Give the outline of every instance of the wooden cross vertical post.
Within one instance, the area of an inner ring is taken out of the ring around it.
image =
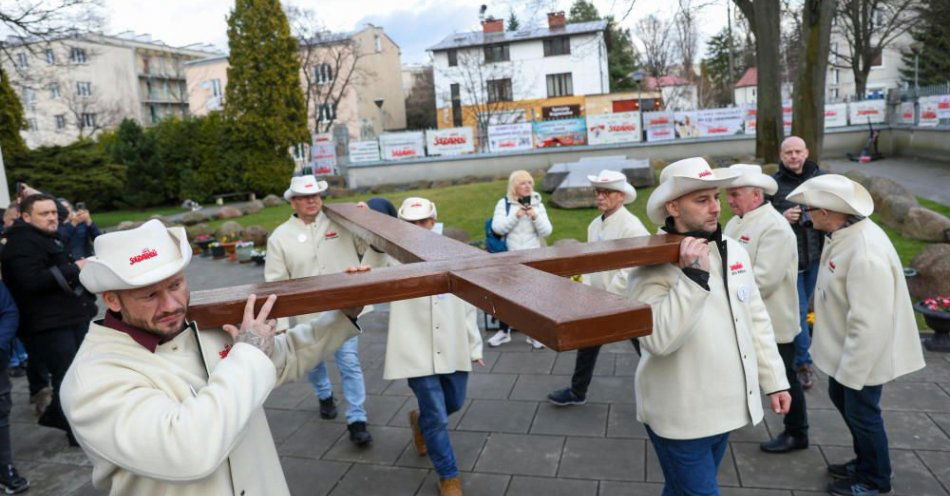
[[[565,276],[643,265],[675,263],[678,258],[680,236],[662,235],[491,254],[411,224],[353,204],[324,205],[324,213],[334,221],[406,265],[355,274],[337,274],[193,292],[188,316],[204,329],[240,321],[248,294],[275,294],[279,297],[270,315],[277,317],[290,316],[447,293],[452,293],[557,351],[586,347],[649,334],[653,328],[649,306],[568,280]]]

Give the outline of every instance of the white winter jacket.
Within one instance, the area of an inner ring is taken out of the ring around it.
[[[643,236],[648,236],[649,232],[638,218],[623,206],[605,219],[599,214],[588,226],[587,243]],[[582,275],[582,281],[587,285],[619,295],[625,292],[629,274],[633,268],[626,268]]]
[[[520,203],[510,201],[507,197],[499,200],[495,206],[492,222],[492,229],[497,235],[505,237],[509,251],[537,248],[542,247],[542,239],[550,235],[552,231],[552,225],[548,217],[539,192],[533,192],[531,196],[531,205],[537,213],[537,217],[533,220],[528,216],[517,217],[517,213],[521,207]],[[510,204],[506,215],[506,202]]]

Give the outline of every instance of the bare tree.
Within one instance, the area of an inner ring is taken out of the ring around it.
[[[100,131],[115,127],[128,112],[124,112],[118,101],[113,100],[89,87],[88,92],[79,86],[84,83],[62,78],[57,81],[61,94],[60,98],[67,114],[66,126],[74,125],[77,132],[77,140],[92,137]]]
[[[779,0],[732,0],[745,17],[755,37],[756,47],[757,84],[756,94],[757,108],[756,131],[756,157],[762,157],[768,163],[778,162],[780,144],[783,138],[783,123],[781,97],[780,42],[781,25],[780,18],[781,10]]]
[[[437,121],[435,91],[433,70],[431,66],[423,69],[413,79],[413,84],[405,101],[408,129],[428,129],[437,127]]]
[[[805,0],[801,13],[801,49],[793,93],[793,115],[792,134],[805,140],[811,151],[811,158],[816,161],[820,161],[824,132],[825,83],[830,45],[830,36],[835,8],[836,0]]]
[[[656,77],[666,75],[672,64],[676,54],[673,32],[673,22],[661,19],[655,15],[651,14],[639,20],[635,26],[635,32],[644,47],[642,54],[642,66],[648,75]]]
[[[4,0],[0,5],[0,32],[6,33],[5,39],[0,39],[0,56],[14,63],[14,50],[23,48],[32,53],[44,43],[67,37],[72,34],[96,29],[102,26],[101,0]]]
[[[847,51],[839,49],[835,53],[837,60],[835,67],[851,70],[854,76],[856,97],[861,100],[865,95],[868,75],[872,66],[878,65],[884,48],[910,29],[918,21],[917,8],[920,4],[920,0],[840,0],[835,15],[837,20],[834,30],[847,41]]]
[[[696,81],[696,74],[694,67],[698,52],[698,22],[702,10],[713,2],[709,0],[678,0],[678,10],[674,18],[673,25],[677,47],[680,58],[681,69],[680,75],[692,83]]]

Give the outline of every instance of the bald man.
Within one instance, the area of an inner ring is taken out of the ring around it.
[[[781,143],[779,171],[773,175],[778,185],[778,190],[772,199],[772,204],[785,218],[790,224],[797,240],[798,254],[798,267],[797,286],[800,323],[802,330],[794,340],[795,350],[794,365],[798,372],[799,381],[804,389],[809,389],[814,383],[814,374],[809,349],[811,342],[807,321],[809,302],[815,287],[824,236],[820,232],[814,229],[811,218],[801,205],[786,200],[789,193],[810,178],[824,174],[816,162],[808,160],[809,152],[804,140],[796,136],[790,136]]]

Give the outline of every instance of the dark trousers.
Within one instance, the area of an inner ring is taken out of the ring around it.
[[[42,353],[40,351],[36,333],[22,333],[19,337],[25,348],[28,356],[26,373],[28,381],[30,395],[33,396],[41,390],[50,386],[49,372],[42,358]]]
[[[785,367],[786,376],[790,386],[789,393],[791,397],[791,405],[789,411],[784,418],[784,427],[787,434],[797,437],[807,437],[808,430],[808,426],[806,406],[804,391],[799,381],[795,366],[796,348],[796,344],[792,342],[790,343],[778,344],[778,349]]]
[[[34,336],[37,342],[41,357],[49,370],[52,381],[53,395],[51,403],[40,417],[41,425],[58,428],[69,433],[69,425],[62,411],[59,394],[62,381],[77,352],[88,329],[88,323],[61,327],[41,331]]]
[[[855,474],[859,481],[869,484],[882,491],[890,490],[891,468],[888,449],[888,442],[881,413],[880,402],[883,386],[866,386],[859,391],[842,385],[833,378],[829,378],[829,395],[832,402],[841,414],[851,433],[853,440],[853,447],[857,461]]]
[[[591,347],[578,349],[577,352],[574,371],[572,377],[571,388],[574,394],[581,398],[586,398],[587,391],[592,378],[601,346],[597,345]],[[630,340],[638,354],[640,353],[639,343],[635,338]]]
[[[11,397],[11,381],[8,372],[8,367],[9,359],[6,353],[0,351],[0,469],[6,470],[7,465],[13,465],[9,417],[10,416],[12,404]]]
[[[717,479],[718,469],[728,445],[729,432],[703,438],[682,440],[664,438],[656,434],[649,426],[645,425],[648,434],[656,452],[665,480],[662,496],[716,496],[720,495]]]

